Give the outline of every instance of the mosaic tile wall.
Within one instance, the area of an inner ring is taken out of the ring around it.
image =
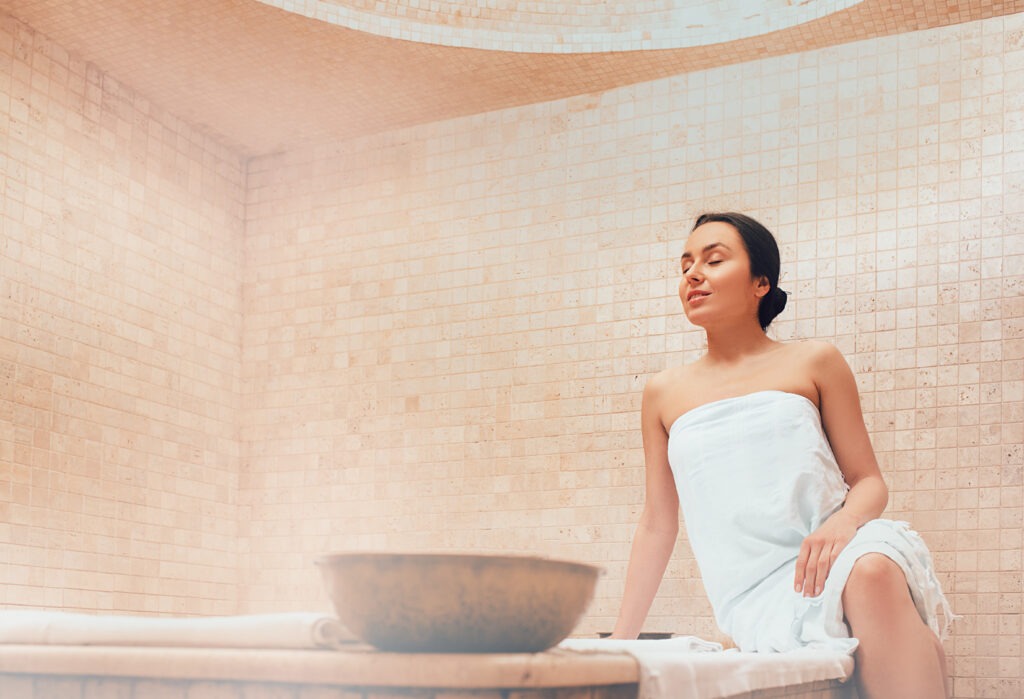
[[[39,607],[70,610],[200,614],[229,613],[235,610],[238,452],[244,163],[235,155],[17,21],[0,16],[0,452],[0,607]]]
[[[857,371],[872,437],[892,490],[888,516],[909,519],[928,541],[961,621],[949,643],[957,697],[1015,697],[1021,695],[1021,473],[1024,457],[1024,16],[1017,15],[684,75],[590,96],[488,114],[260,159],[245,165],[230,151],[10,18],[0,18],[0,187],[0,426],[0,510],[0,605],[147,613],[210,614],[326,606],[311,560],[320,551],[343,548],[447,548],[535,552],[599,562],[608,570],[582,632],[608,628],[615,615],[629,542],[641,505],[639,393],[647,374],[700,355],[701,335],[687,326],[675,299],[676,261],[692,216],[707,208],[739,208],[763,218],[781,239],[791,305],[773,328],[780,339],[823,338],[837,343]],[[717,636],[686,541],[681,540],[648,627]]]
[[[609,92],[483,115],[250,161],[248,181],[240,528],[247,609],[324,604],[310,559],[328,549],[460,549],[534,552],[602,563],[608,570],[582,632],[612,627],[631,538],[641,508],[642,462],[638,415],[641,390],[648,374],[700,355],[702,335],[686,324],[675,294],[678,255],[696,212],[730,207],[751,212],[775,230],[783,250],[783,286],[792,292],[791,305],[773,327],[779,339],[822,338],[838,344],[857,374],[868,426],[892,494],[887,516],[910,520],[928,541],[955,610],[964,615],[948,645],[958,697],[1013,697],[1021,694],[1022,492],[1024,446],[1024,14],[687,74]],[[718,636],[687,543],[681,539],[647,628]]]

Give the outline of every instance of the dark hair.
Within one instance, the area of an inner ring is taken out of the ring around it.
[[[780,269],[780,258],[778,246],[772,234],[764,225],[752,218],[743,214],[731,212],[702,213],[697,219],[691,231],[708,222],[723,222],[732,225],[739,234],[748,254],[752,278],[765,277],[769,283],[769,292],[760,300],[758,310],[758,320],[764,331],[775,317],[785,308],[788,294],[777,286]]]

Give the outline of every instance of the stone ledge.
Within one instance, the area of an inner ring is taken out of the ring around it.
[[[295,683],[357,687],[415,687],[493,689],[543,688],[636,684],[640,675],[634,657],[617,653],[573,653],[555,650],[534,654],[401,654],[380,652],[358,644],[342,651],[294,650],[246,650],[190,648],[10,645],[0,646],[0,674],[96,677],[114,677]]]

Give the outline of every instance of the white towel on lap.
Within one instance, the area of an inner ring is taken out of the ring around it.
[[[193,618],[172,618],[89,614],[24,610],[0,610],[0,643],[16,644],[93,645],[121,646],[126,645],[243,648],[333,648],[353,638],[335,617],[319,613],[305,612]]]
[[[803,649],[785,653],[743,653],[733,649],[722,652],[722,645],[690,636],[669,639],[629,641],[586,639],[568,639],[557,646],[557,650],[569,652],[609,652],[628,653],[636,658],[640,669],[639,699],[677,699],[681,697],[698,697],[702,699],[718,699],[759,690],[802,685],[825,680],[847,680],[853,672],[854,660],[848,653],[832,650]]]

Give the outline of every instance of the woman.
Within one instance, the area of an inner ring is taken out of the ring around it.
[[[646,469],[645,507],[634,539],[621,610],[612,638],[636,639],[660,583],[677,535],[679,505],[718,625],[743,651],[785,651],[807,646],[841,649],[855,654],[861,698],[935,699],[945,695],[946,670],[935,611],[941,604],[947,627],[951,616],[922,539],[904,523],[878,519],[889,499],[864,423],[854,376],[838,350],[824,342],[779,343],[769,338],[764,330],[786,304],[786,294],[778,288],[779,252],[772,234],[755,220],[739,213],[700,215],[686,243],[679,292],[687,319],[707,332],[707,353],[693,364],[661,372],[649,380],[643,393],[641,417]]]

